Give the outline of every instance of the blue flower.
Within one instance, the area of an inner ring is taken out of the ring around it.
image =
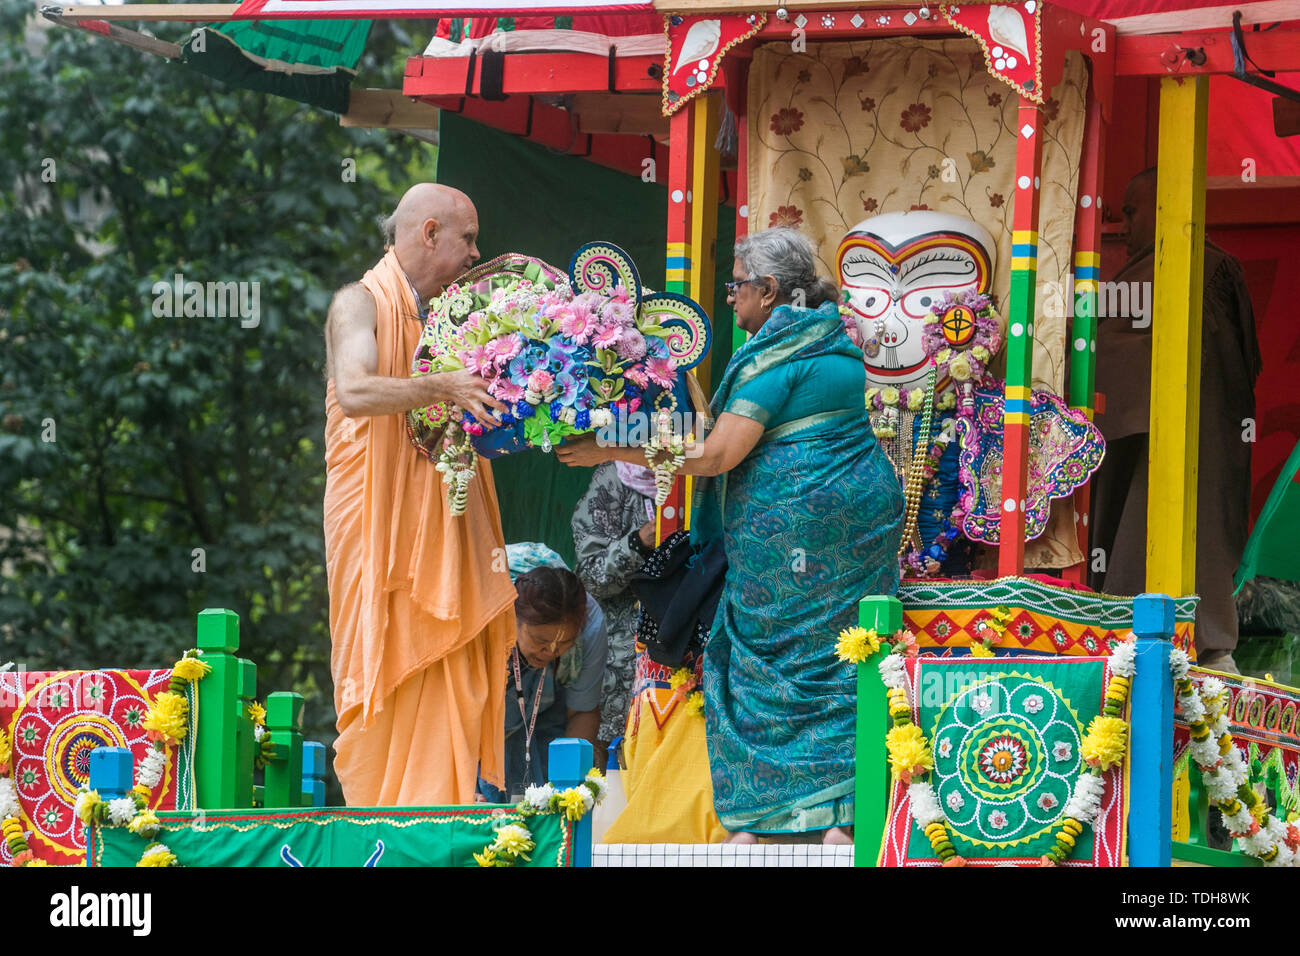
[[[554,382],[558,395],[558,403],[562,406],[573,406],[582,390],[582,385],[571,371],[564,371],[556,375]]]
[[[548,350],[545,357],[546,368],[554,375],[558,375],[569,370],[573,365],[573,359],[569,350],[557,345],[552,345]]]
[[[665,358],[671,357],[670,351],[666,343],[657,336],[645,335],[648,355],[652,357]]]
[[[551,403],[549,407],[550,415],[552,421],[560,421],[560,415],[564,407],[563,402],[556,400]]]
[[[535,408],[526,401],[522,400],[517,403],[515,410],[515,414],[518,419],[522,421],[533,416],[535,412]]]

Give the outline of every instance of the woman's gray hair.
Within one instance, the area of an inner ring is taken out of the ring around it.
[[[812,245],[807,238],[793,228],[777,227],[758,232],[743,238],[736,243],[734,253],[736,259],[752,280],[770,275],[776,278],[778,299],[787,300],[813,308],[838,298],[838,290],[831,282],[818,276],[816,259]],[[804,301],[800,303],[800,292]]]

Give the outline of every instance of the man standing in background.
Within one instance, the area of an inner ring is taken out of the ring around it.
[[[1251,477],[1251,444],[1244,438],[1245,420],[1255,417],[1254,386],[1262,365],[1251,303],[1239,262],[1207,240],[1205,244],[1197,499],[1196,588],[1200,597],[1195,624],[1195,641],[1200,664],[1220,671],[1238,672],[1232,653],[1238,641],[1238,624],[1232,579],[1248,538]],[[1109,594],[1134,595],[1145,591],[1148,472],[1152,338],[1149,315],[1104,316],[1098,325],[1096,390],[1104,396],[1104,411],[1094,419],[1107,441],[1106,455],[1095,479],[1092,514],[1096,544],[1104,549],[1107,565],[1100,585]],[[1148,293],[1138,299],[1151,305],[1155,263],[1156,169],[1149,169],[1135,176],[1126,189],[1123,208],[1130,258],[1114,281],[1143,284]]]

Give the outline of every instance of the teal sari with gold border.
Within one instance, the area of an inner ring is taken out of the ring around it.
[[[730,473],[698,483],[694,504],[692,536],[698,544],[721,534],[730,568],[705,652],[704,685],[709,756],[716,810],[725,828],[762,834],[799,832],[852,824],[855,760],[856,668],[835,658],[837,632],[856,623],[858,602],[864,595],[896,593],[904,498],[889,461],[877,446],[864,409],[865,376],[861,352],[846,335],[835,302],[815,310],[779,307],[756,335],[732,356],[711,405],[714,416],[727,411],[759,422],[767,429],[756,448]]]

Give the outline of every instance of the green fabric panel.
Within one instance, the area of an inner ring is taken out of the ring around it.
[[[88,866],[134,867],[149,842],[162,842],[176,855],[178,865],[192,867],[378,866],[456,867],[477,865],[472,857],[494,840],[494,814],[503,808],[482,805],[471,808],[375,809],[353,808],[258,812],[158,812],[162,828],[150,841],[131,833],[124,827],[96,826],[89,845]],[[525,823],[537,846],[523,866],[557,866],[572,859],[572,829],[559,813],[530,817]],[[506,813],[507,822],[524,822],[518,814]]]
[[[588,241],[609,240],[630,253],[646,287],[664,289],[667,188],[570,156],[560,156],[521,137],[506,134],[445,111],[441,115],[437,181],[462,189],[476,202],[480,224],[479,248],[484,260],[506,252],[527,253],[565,269],[577,248]],[[531,450],[492,461],[506,542],[540,541],[555,549],[572,567],[575,557],[570,521],[574,508],[589,484],[591,470],[562,467],[554,456]],[[720,206],[716,298],[725,319],[714,318],[714,342],[723,363],[730,357],[730,310],[726,308],[724,282],[730,279],[731,251],[734,240],[734,210]]]
[[[182,46],[182,59],[190,68],[234,87],[281,96],[341,114],[348,111],[350,85],[370,28],[370,21],[327,20],[323,21],[237,21],[206,29],[203,33],[205,50],[197,53],[193,36]],[[330,68],[330,73],[303,74],[267,69],[251,56],[293,64]]]
[[[1300,581],[1300,549],[1296,549],[1295,542],[1300,529],[1300,485],[1294,480],[1300,467],[1300,444],[1296,445],[1278,477],[1248,539],[1242,561],[1235,574],[1235,585],[1238,591],[1244,582],[1260,575],[1288,581]]]
[[[1104,663],[1098,660],[998,659],[965,658],[960,666],[931,667],[919,676],[920,727],[928,737],[935,766],[929,777],[949,821],[949,832],[957,853],[968,859],[1039,858],[1054,846],[1059,822],[1033,823],[1025,818],[1031,812],[1042,820],[1055,821],[1061,816],[1083,766],[1079,753],[1081,739],[1092,719],[1100,713],[1104,690]],[[1006,783],[998,783],[981,772],[980,756],[1000,738],[1008,738],[1027,758],[1022,771]],[[928,839],[912,819],[908,858],[914,860],[936,859]],[[1091,862],[1094,848],[1092,827],[1086,825],[1069,858]],[[1000,834],[988,824],[989,814],[1000,811],[1006,815],[1005,834],[1020,841],[1004,847],[995,846]],[[993,702],[988,719],[970,705],[982,692]],[[1052,751],[1057,742],[1068,745],[1069,760],[1057,759]],[[1057,801],[1051,810],[1042,810],[1037,804],[1044,794]],[[1039,710],[1025,706],[1025,701],[1034,694],[1043,702]],[[962,798],[957,808],[949,802],[954,792]],[[991,837],[977,835],[981,829]]]

